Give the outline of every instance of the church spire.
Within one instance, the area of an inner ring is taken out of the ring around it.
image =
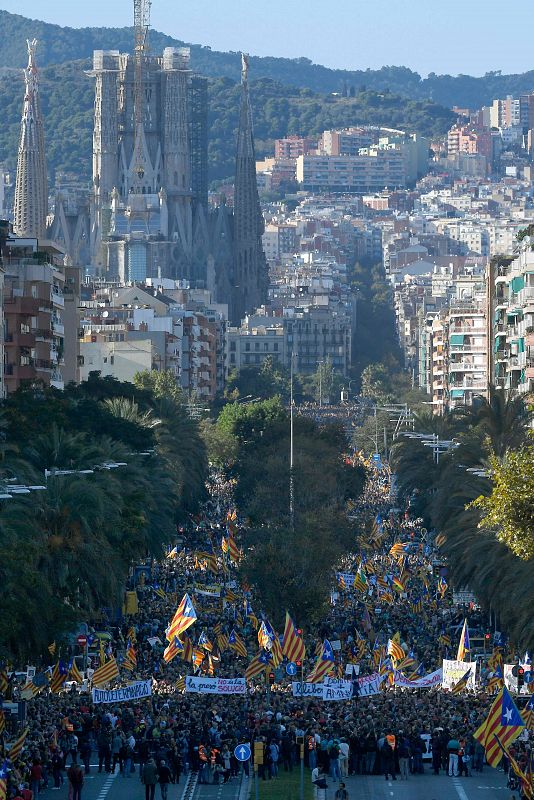
[[[27,40],[28,54],[28,65],[25,71],[25,92],[18,155],[14,209],[14,228],[16,233],[22,236],[40,238],[45,237],[48,199],[47,172],[46,168],[43,125],[41,113],[38,82],[38,73],[35,61],[35,55],[37,40]]]
[[[264,223],[258,194],[251,106],[249,94],[248,74],[249,62],[248,55],[242,54],[242,82],[241,104],[237,148],[234,202],[234,265],[231,316],[232,322],[238,324],[245,314],[253,311],[266,300],[268,284],[268,274],[266,261],[262,245],[262,235],[264,231]]]

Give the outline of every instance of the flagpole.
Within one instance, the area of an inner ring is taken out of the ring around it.
[[[290,526],[293,531],[294,527],[294,432],[293,393],[294,359],[294,352],[291,353],[290,372],[290,457],[289,480],[289,504]]]

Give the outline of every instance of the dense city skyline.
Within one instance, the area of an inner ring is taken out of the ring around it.
[[[486,71],[501,70],[506,73],[524,72],[531,68],[529,31],[534,18],[532,9],[526,10],[521,0],[513,0],[504,6],[493,2],[482,7],[480,3],[464,4],[457,0],[451,0],[436,29],[436,18],[430,4],[415,0],[405,7],[388,0],[380,0],[356,9],[350,0],[340,0],[326,20],[323,5],[316,0],[310,0],[304,15],[296,3],[288,5],[279,0],[273,0],[268,7],[258,3],[246,7],[247,24],[243,26],[243,5],[241,0],[231,0],[218,8],[211,0],[199,0],[177,19],[171,0],[157,0],[152,7],[152,24],[154,28],[184,40],[210,46],[218,50],[247,50],[258,56],[305,57],[329,67],[352,69],[379,68],[385,64],[404,65],[425,75],[435,73],[483,75]],[[97,0],[88,7],[59,0],[46,6],[33,0],[5,0],[1,7],[7,11],[65,26],[123,26],[130,21],[131,4],[126,0],[110,4]],[[501,34],[512,21],[521,18],[524,24],[514,30],[514,47],[503,48]],[[380,19],[380,29],[376,27],[376,19]]]

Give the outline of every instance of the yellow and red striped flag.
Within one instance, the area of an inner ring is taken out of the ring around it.
[[[288,612],[286,612],[286,615],[282,648],[283,653],[290,662],[304,661],[306,651],[301,631],[296,626]]]
[[[196,621],[197,615],[189,595],[186,593],[182,599],[172,620],[166,632],[166,637],[169,642],[180,636],[184,632]]]
[[[106,663],[97,668],[93,674],[92,679],[93,686],[102,686],[113,680],[119,676],[119,669],[114,656],[111,656]]]
[[[387,654],[394,658],[398,662],[402,661],[405,657],[405,653],[402,647],[393,639],[389,639],[387,646]]]
[[[474,738],[485,748],[486,760],[489,765],[496,768],[501,761],[502,755],[500,744],[507,750],[524,729],[524,722],[508,690],[503,687],[492,704],[488,716],[474,734]]]
[[[9,749],[7,753],[8,758],[13,762],[19,757],[23,749],[25,741],[29,731],[29,727],[26,727],[21,733],[17,739],[13,742]]]
[[[76,659],[73,657],[69,670],[69,675],[72,680],[79,684],[83,684],[83,677],[77,665]]]
[[[164,651],[163,655],[163,659],[167,664],[180,653],[184,654],[183,653],[184,648],[183,644],[178,637],[175,637],[173,641],[168,644]]]
[[[239,655],[247,657],[248,653],[244,641],[233,628],[228,639],[228,646],[232,649]]]
[[[315,665],[310,675],[306,678],[306,682],[315,683],[321,682],[325,677],[333,672],[335,664],[334,655],[330,642],[325,639],[321,649],[321,653],[318,657]]]
[[[245,672],[245,679],[248,681],[260,674],[270,665],[271,661],[270,652],[261,649],[253,658],[249,664]]]
[[[52,693],[59,693],[61,690],[68,676],[68,668],[60,659],[54,666],[50,680],[50,689]]]

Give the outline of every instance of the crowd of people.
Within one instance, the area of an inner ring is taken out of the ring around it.
[[[283,663],[268,668],[275,676],[271,686],[265,671],[250,680],[246,695],[198,694],[184,691],[184,677],[195,673],[227,677],[244,676],[248,664],[258,651],[258,625],[262,618],[250,588],[241,586],[236,571],[238,558],[232,559],[223,545],[232,537],[239,544],[239,526],[232,511],[232,484],[219,475],[213,477],[211,497],[200,516],[182,531],[165,559],[132,567],[128,591],[136,594],[136,611],[106,625],[106,655],[121,662],[132,648],[136,659],[115,683],[152,678],[152,696],[122,703],[94,704],[86,686],[68,682],[56,695],[45,688],[26,704],[28,731],[21,754],[9,767],[6,779],[8,800],[36,800],[43,789],[56,790],[68,784],[72,800],[80,799],[85,778],[93,772],[119,772],[122,779],[143,782],[147,800],[152,800],[158,783],[162,800],[166,800],[169,785],[179,784],[190,771],[198,772],[199,783],[225,783],[235,780],[242,769],[233,752],[239,742],[262,743],[263,757],[258,770],[260,780],[276,780],[279,774],[297,768],[303,747],[305,764],[311,771],[316,797],[321,800],[327,780],[336,785],[336,798],[348,798],[344,779],[350,775],[376,775],[386,779],[411,780],[424,772],[466,777],[484,769],[484,749],[472,735],[487,713],[493,697],[487,684],[493,673],[490,665],[482,660],[478,689],[455,694],[438,688],[397,688],[387,642],[396,641],[405,656],[395,665],[407,676],[420,676],[440,668],[443,658],[453,658],[464,618],[472,631],[484,628],[483,612],[475,605],[455,606],[437,555],[419,521],[392,507],[389,473],[372,470],[363,495],[350,509],[350,515],[366,514],[370,521],[368,536],[355,541],[355,552],[346,556],[333,583],[330,612],[321,624],[308,631],[302,619],[307,654],[302,668],[304,676],[311,672],[325,639],[336,645],[332,675],[342,677],[348,665],[357,665],[359,676],[381,673],[381,691],[368,697],[357,689],[351,699],[333,702],[295,696]],[[166,629],[184,592],[192,597],[198,620],[185,632],[191,643],[194,664],[179,655],[165,663]],[[531,758],[529,732],[514,744],[516,759],[526,768]],[[228,642],[234,630],[248,651],[246,657]],[[15,701],[22,687],[11,681],[10,689]],[[90,671],[99,665],[100,653],[89,659]]]

